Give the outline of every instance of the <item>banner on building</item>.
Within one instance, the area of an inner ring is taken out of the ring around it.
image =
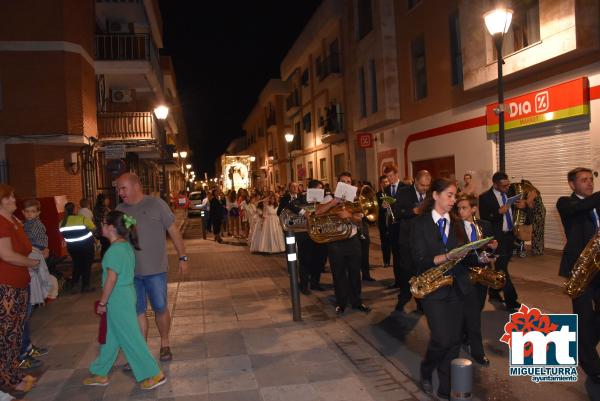
[[[397,153],[397,149],[393,148],[395,149],[390,149],[383,151],[378,152],[377,156],[378,166],[378,174],[381,175],[383,174],[383,170],[386,166],[391,165],[398,166]]]
[[[505,131],[574,117],[589,116],[589,83],[587,77],[583,77],[574,80],[508,99],[504,101]],[[497,133],[499,129],[499,120],[496,111],[498,102],[486,106],[486,123],[487,133]]]

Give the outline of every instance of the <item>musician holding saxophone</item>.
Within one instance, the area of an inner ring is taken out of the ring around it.
[[[448,399],[450,394],[450,362],[459,355],[463,325],[463,320],[465,303],[474,289],[469,280],[469,270],[467,266],[487,262],[483,256],[481,261],[473,254],[467,255],[468,250],[455,251],[456,248],[469,242],[464,226],[460,220],[449,214],[456,203],[457,186],[454,181],[442,178],[434,180],[421,208],[421,213],[412,220],[410,243],[412,255],[418,276],[411,279],[411,291],[418,289],[424,292],[414,291],[415,297],[422,298],[422,305],[431,333],[428,347],[420,368],[420,386],[428,395],[433,393],[432,379],[433,371],[437,369],[440,384],[437,391],[438,397]],[[438,277],[432,282],[429,277]]]
[[[564,248],[559,271],[560,276],[569,278],[566,287],[567,292],[572,298],[573,312],[578,315],[579,332],[579,365],[586,373],[590,380],[596,383],[600,383],[600,358],[596,348],[600,338],[600,330],[595,322],[600,318],[600,313],[597,307],[600,302],[600,277],[596,274],[599,268],[600,236],[598,231],[600,224],[600,192],[594,192],[593,171],[587,168],[578,167],[570,171],[567,176],[568,183],[573,192],[570,196],[564,196],[558,199],[556,206],[560,215],[567,242]]]
[[[359,239],[357,233],[363,217],[363,213],[342,208],[335,213],[340,219],[350,223],[351,227],[351,232],[348,238],[338,240],[326,243],[334,282],[334,291],[336,299],[336,314],[343,314],[349,300],[352,308],[364,312],[369,312],[370,308],[363,304],[360,296],[361,290],[361,248]],[[326,203],[322,203],[317,207],[316,216],[321,216],[325,215],[332,209],[345,201],[353,201],[353,199],[344,199],[333,198]],[[342,172],[338,178],[338,182],[351,185],[352,181],[351,173],[347,172]]]

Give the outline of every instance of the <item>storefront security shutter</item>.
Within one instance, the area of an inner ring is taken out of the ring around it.
[[[563,250],[565,238],[558,212],[555,205],[560,196],[568,195],[572,192],[567,182],[566,176],[568,171],[579,166],[592,168],[591,133],[585,128],[580,126],[579,130],[566,133],[547,133],[553,128],[527,130],[520,132],[509,132],[506,136],[506,172],[513,183],[523,178],[530,181],[541,193],[546,210],[545,231],[545,247],[552,249]]]

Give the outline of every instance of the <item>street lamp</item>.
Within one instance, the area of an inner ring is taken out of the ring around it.
[[[192,165],[190,164],[186,164],[185,166],[187,170],[190,170],[192,167]]]
[[[162,169],[162,176],[163,180],[161,188],[161,195],[162,199],[168,202],[167,193],[168,195],[168,180],[166,174],[166,134],[166,130],[164,126],[164,121],[167,117],[169,112],[169,108],[164,105],[158,105],[154,110],[155,117],[161,122],[159,125],[162,131],[161,139],[162,143],[161,149]]]
[[[502,49],[503,39],[509,28],[512,20],[513,11],[507,8],[499,7],[484,14],[483,17],[488,31],[493,38],[497,54],[498,84],[498,107],[496,111],[499,121],[498,137],[499,141],[499,171],[505,172],[505,134],[504,98],[503,75],[502,64],[503,66]]]
[[[290,167],[290,182],[292,182],[294,178],[293,171],[293,164],[291,152],[292,152],[291,147],[295,136],[292,132],[287,132],[284,136],[286,141],[288,144],[289,159]]]
[[[187,151],[182,151],[180,152],[179,153],[180,157],[184,159],[187,157],[188,153]]]

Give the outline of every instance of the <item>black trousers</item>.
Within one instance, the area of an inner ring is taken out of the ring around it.
[[[79,242],[71,243],[67,244],[67,249],[72,259],[73,265],[72,284],[77,284],[81,277],[82,284],[82,288],[88,288],[90,284],[91,268],[94,258],[94,243],[93,238]]]
[[[399,276],[396,282],[399,284],[400,290],[398,294],[398,304],[403,306],[409,302],[412,297],[410,290],[410,286],[409,282],[410,278],[416,275],[416,273],[413,269],[410,247],[408,245],[408,239],[406,239],[406,243],[401,243],[400,245],[396,245],[399,251],[398,260],[399,258],[398,268]]]
[[[599,281],[597,278],[590,287],[580,296],[572,300],[573,310],[578,316],[578,328],[579,342],[578,346],[579,358],[579,364],[588,376],[600,374],[600,358],[598,353],[596,347],[600,340],[600,288]]]
[[[378,226],[382,252],[384,265],[389,265],[391,258],[391,243],[389,231],[387,226],[385,222],[378,222]]]
[[[516,290],[512,282],[508,269],[508,265],[510,261],[514,247],[514,233],[510,232],[503,233],[497,238],[498,242],[498,250],[497,248],[498,257],[495,266],[496,270],[505,272],[506,276],[506,283],[503,289],[505,301],[507,307],[514,307],[518,297]],[[499,294],[498,290],[489,289],[490,294]]]
[[[471,348],[471,355],[476,356],[482,356],[485,354],[481,331],[481,312],[484,306],[487,291],[487,287],[480,284],[475,284],[473,290],[469,294],[465,296],[464,303],[464,333],[465,333]]]
[[[361,268],[362,277],[370,277],[369,266],[369,253],[370,243],[370,239],[368,236],[363,239],[360,239],[361,253],[361,265],[360,270]]]
[[[423,309],[427,319],[431,334],[430,339],[426,353],[421,365],[421,375],[425,378],[431,379],[434,370],[437,369],[438,373],[439,383],[438,392],[446,394],[450,394],[450,373],[451,361],[459,356],[461,337],[463,330],[463,309],[464,301],[457,288],[453,286],[453,293],[446,298],[439,300],[426,297],[421,301]]]
[[[320,244],[315,242],[304,232],[295,233],[298,248],[300,289],[308,289],[308,286],[315,287],[319,286],[320,282],[320,277],[322,269],[325,264],[327,256],[327,248],[325,244]]]
[[[335,297],[336,297],[336,306],[345,307],[349,301],[352,306],[356,306],[362,303],[360,296],[361,288],[360,265],[361,251],[358,236],[355,236],[349,239],[328,243],[327,248],[333,276]]]
[[[399,223],[397,223],[389,226],[388,230],[390,242],[391,251],[392,255],[392,262],[394,275],[395,285],[401,286],[402,277],[401,264],[401,253],[399,245],[399,231],[400,233]]]

